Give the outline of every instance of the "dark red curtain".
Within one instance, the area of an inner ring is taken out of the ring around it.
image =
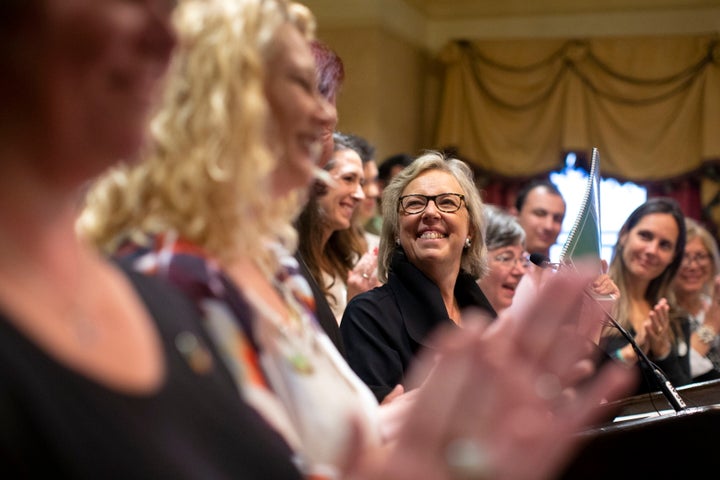
[[[717,237],[718,231],[717,227],[703,208],[701,203],[699,181],[698,177],[688,177],[678,180],[657,182],[639,183],[637,184],[647,189],[648,198],[663,196],[672,198],[678,201],[685,215],[698,221],[707,228]],[[496,205],[508,209],[514,206],[517,193],[530,179],[523,179],[519,180],[503,178],[494,178],[480,174],[477,178],[480,191],[484,202]]]
[[[696,220],[704,226],[717,238],[718,236],[718,229],[708,213],[704,210],[701,201],[699,179],[691,177],[679,180],[658,182],[643,184],[641,185],[647,189],[648,198],[664,196],[672,198],[679,202],[685,216]]]

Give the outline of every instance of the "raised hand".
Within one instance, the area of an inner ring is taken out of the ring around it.
[[[649,353],[656,358],[663,358],[669,354],[672,347],[670,327],[669,306],[666,298],[661,298],[649,313],[648,320],[645,324],[645,332],[646,330],[649,346]]]
[[[705,315],[704,324],[712,328],[716,333],[720,331],[720,275],[717,275],[714,280],[713,294],[710,306]]]
[[[347,291],[347,302],[356,295],[364,292],[381,285],[377,277],[377,248],[372,251],[366,252],[357,263],[352,271],[348,272]]]
[[[587,355],[586,342],[578,342],[575,324],[589,279],[572,276],[557,275],[548,281],[530,308],[502,315],[488,326],[480,313],[463,315],[463,329],[440,333],[435,340],[436,352],[424,355],[414,371],[423,381],[409,415],[390,451],[382,457],[370,457],[352,464],[350,479],[428,479],[439,480],[463,478],[525,479],[551,479],[573,455],[582,440],[576,433],[606,414],[596,407],[604,400],[612,400],[630,391],[636,380],[632,371],[610,362],[571,396],[562,395],[563,389],[573,378],[576,365]]]

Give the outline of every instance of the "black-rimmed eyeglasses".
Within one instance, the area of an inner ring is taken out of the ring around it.
[[[437,209],[442,212],[447,213],[453,213],[457,211],[462,207],[464,200],[464,195],[455,193],[444,193],[432,196],[418,194],[413,194],[401,196],[399,200],[402,211],[407,214],[419,214],[425,211],[428,204],[431,200],[435,203]]]
[[[694,262],[699,266],[707,266],[710,262],[711,258],[711,254],[701,253],[697,253],[693,254],[684,254],[682,259],[681,266],[690,266]]]

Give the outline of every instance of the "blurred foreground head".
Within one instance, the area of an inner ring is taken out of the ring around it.
[[[305,192],[316,168],[324,125],[329,119],[327,102],[317,88],[315,65],[309,43],[314,34],[314,19],[306,7],[283,0],[182,0],[173,17],[179,40],[179,48],[173,60],[161,104],[152,122],[152,145],[141,165],[112,172],[98,183],[89,197],[81,228],[93,241],[111,250],[130,230],[151,233],[173,230],[219,258],[262,249],[262,238],[279,238],[292,247],[295,235],[289,221],[299,208],[294,192]]]

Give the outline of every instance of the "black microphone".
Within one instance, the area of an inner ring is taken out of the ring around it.
[[[552,268],[556,270],[560,267],[560,263],[551,263],[550,258],[540,253],[531,253],[529,256],[529,261],[535,265],[541,268],[541,269]]]
[[[633,336],[617,322],[610,313],[608,309],[601,304],[600,299],[587,290],[585,294],[598,303],[612,324],[630,344],[638,357],[638,361],[651,371],[655,378],[662,393],[674,410],[678,412],[687,408],[686,404],[675,388],[658,366],[654,364],[637,344]],[[539,253],[532,253],[529,257],[530,262],[543,269],[552,267],[557,269],[561,264],[551,263],[548,257]]]
[[[539,253],[531,253],[529,257],[530,262],[531,262],[537,266],[544,268],[549,264],[550,259],[544,255]]]
[[[615,320],[612,315],[605,310],[605,314],[612,324],[630,344],[638,357],[638,361],[650,370],[654,376],[663,395],[676,412],[679,412],[686,409],[687,405],[678,392],[659,367],[650,360],[645,353],[639,346],[632,335]],[[587,292],[588,297],[594,298],[593,295]]]

